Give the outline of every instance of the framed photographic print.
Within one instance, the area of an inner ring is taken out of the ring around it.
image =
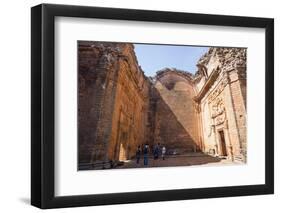
[[[271,194],[274,190],[274,20],[269,18],[244,17],[186,13],[77,6],[43,4],[31,8],[31,43],[32,57],[31,70],[32,107],[31,204],[40,208],[51,208],[98,205],[161,201],[250,195]]]

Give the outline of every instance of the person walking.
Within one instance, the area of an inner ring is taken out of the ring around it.
[[[153,154],[154,158],[154,160],[158,159],[159,153],[160,149],[159,151],[160,148],[159,143],[158,144],[154,146]]]
[[[145,144],[143,152],[144,156],[144,165],[147,166],[148,164],[148,155],[149,149],[148,144]]]
[[[136,153],[136,162],[138,165],[140,160],[141,154],[141,149],[140,144],[137,148]]]
[[[153,154],[152,152],[153,156],[154,161],[156,158],[156,147],[157,149],[156,145],[153,145],[153,152],[152,150]]]
[[[162,159],[165,160],[165,157],[166,149],[164,145],[162,148]]]

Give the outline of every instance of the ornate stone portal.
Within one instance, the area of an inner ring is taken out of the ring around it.
[[[246,137],[246,53],[246,49],[240,48],[210,48],[208,53],[205,54],[199,61],[198,67],[199,67],[195,80],[198,92],[194,99],[200,107],[202,135],[204,139],[204,152],[208,152],[220,156],[224,156],[233,160],[246,162],[247,154]],[[204,74],[201,74],[203,68],[204,66]]]
[[[175,69],[166,68],[158,72],[154,78],[147,78],[138,64],[133,45],[124,43],[94,42],[88,42],[80,41],[78,46],[79,66],[78,78],[79,86],[78,122],[79,158],[79,169],[88,168],[109,168],[123,161],[134,158],[137,145],[149,144],[151,146],[158,143],[165,145],[168,154],[183,154],[191,152],[202,152],[212,155],[228,158],[233,160],[246,162],[247,156],[246,125],[246,49],[240,48],[212,48],[198,61],[198,70],[194,75],[188,72]]]

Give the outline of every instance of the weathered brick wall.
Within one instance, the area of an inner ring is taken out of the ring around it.
[[[148,97],[150,82],[144,75],[137,63],[132,44],[100,42],[89,42],[81,41],[78,43],[79,59],[79,73],[79,104],[78,122],[79,158],[79,165],[94,164],[98,163],[104,166],[109,162],[128,159],[134,155],[137,146],[146,142],[147,129],[147,114],[149,103]]]
[[[79,156],[79,164],[90,163],[93,158],[103,161],[107,159],[105,143],[110,133],[107,125],[110,119],[112,102],[114,97],[112,95],[115,88],[114,80],[117,76],[115,71],[116,67],[116,61],[113,60],[114,55],[110,55],[110,43],[104,45],[99,43],[87,42],[78,42],[78,64],[79,68],[78,77],[79,93],[78,102],[78,124]],[[109,54],[111,58],[104,57]]]
[[[247,136],[246,119],[246,108],[244,100],[245,94],[245,92],[243,96],[243,90],[240,86],[244,83],[240,81],[239,76],[237,71],[230,73],[230,86],[232,97],[233,102],[234,114],[236,122],[238,134],[242,155],[244,155],[246,159],[247,151],[247,147],[246,140]]]
[[[134,54],[132,45],[126,45],[123,55],[119,60],[119,73],[117,81],[116,98],[113,115],[112,124],[112,130],[111,139],[109,145],[109,157],[116,161],[129,159],[134,156],[138,145],[143,145],[146,141],[147,128],[146,127],[148,104],[149,100],[148,95],[150,83],[149,82],[144,75],[141,69],[139,68]]]
[[[180,153],[193,152],[200,149],[199,145],[198,118],[194,105],[193,97],[195,96],[194,86],[189,76],[185,76],[175,70],[166,69],[160,72],[156,79],[157,79],[154,86],[156,90],[154,94],[156,101],[155,128],[154,143],[159,143],[165,145],[167,149],[167,151]]]

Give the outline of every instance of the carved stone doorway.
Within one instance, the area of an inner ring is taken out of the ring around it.
[[[227,152],[225,140],[224,132],[225,131],[222,130],[218,131],[219,136],[220,146],[221,156],[227,156]]]
[[[121,139],[120,143],[119,152],[119,161],[123,161],[127,160],[127,135],[125,132],[122,132],[121,136],[120,140]]]

